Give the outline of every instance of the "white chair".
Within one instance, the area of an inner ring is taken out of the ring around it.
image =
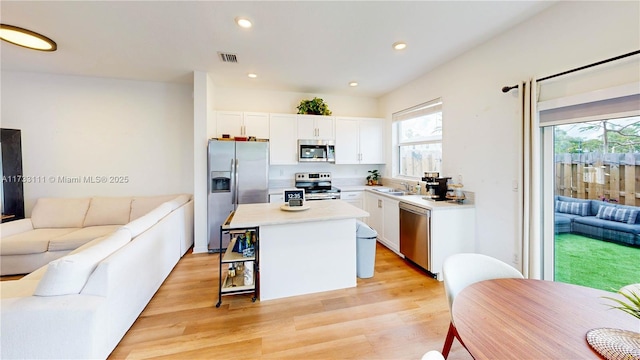
[[[421,360],[446,360],[440,352],[435,350],[430,350],[432,351],[429,351],[422,356]]]
[[[450,256],[443,262],[443,276],[445,291],[449,305],[450,315],[450,324],[443,348],[442,355],[446,360],[452,345],[454,337],[464,346],[464,342],[460,338],[455,327],[452,314],[452,305],[457,294],[466,287],[474,283],[485,280],[503,278],[523,278],[523,275],[517,270],[511,266],[501,261],[486,255],[469,253],[463,253]]]

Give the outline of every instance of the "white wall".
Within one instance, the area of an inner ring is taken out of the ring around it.
[[[640,2],[560,2],[537,16],[381,98],[379,111],[389,120],[392,113],[441,96],[443,100],[444,137],[443,142],[443,175],[455,177],[462,175],[465,189],[476,192],[477,217],[475,226],[477,231],[476,251],[494,256],[519,267],[520,243],[521,236],[518,231],[518,198],[522,196],[520,178],[521,125],[519,118],[519,99],[516,89],[506,95],[501,92],[502,86],[516,84],[522,80],[542,77],[640,49]],[[518,189],[512,189],[515,181]],[[391,162],[390,152],[386,159]]]
[[[2,124],[2,128],[22,129],[23,171],[25,176],[42,177],[44,182],[24,184],[27,217],[38,197],[75,197],[99,195],[111,196],[128,195],[147,195],[177,193],[193,193],[193,103],[191,86],[162,83],[13,72],[2,72]],[[87,183],[83,178],[92,176],[127,176],[129,183]],[[82,177],[81,183],[60,183],[59,177]]]
[[[374,117],[381,117],[378,108],[378,100],[373,98],[365,97],[302,93],[294,92],[232,88],[226,87],[217,87],[214,102],[215,110],[279,113],[292,114],[297,113],[297,107],[301,100],[317,97],[322,98],[332,112],[332,115],[337,116]]]

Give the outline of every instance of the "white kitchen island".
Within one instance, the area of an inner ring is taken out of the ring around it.
[[[282,203],[240,204],[228,226],[235,228],[259,226],[259,297],[261,301],[346,288],[356,287],[356,218],[369,217],[367,212],[341,200],[308,201],[303,204],[310,208],[302,211],[284,211],[280,209]]]

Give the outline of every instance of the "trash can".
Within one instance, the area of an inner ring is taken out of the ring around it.
[[[376,242],[377,232],[362,221],[356,220],[357,264],[357,277],[362,278],[369,278],[373,277],[375,264]]]

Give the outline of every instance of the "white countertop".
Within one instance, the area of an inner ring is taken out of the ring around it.
[[[444,201],[436,201],[424,199],[422,198],[426,195],[407,195],[399,196],[387,194],[383,192],[376,191],[368,187],[367,191],[377,195],[383,196],[397,200],[403,202],[415,205],[424,208],[436,211],[439,210],[449,210],[471,208],[475,208],[475,205],[471,203],[465,203],[459,204],[454,202]]]
[[[343,219],[368,217],[369,213],[342,200],[333,200],[329,201],[307,201],[303,203],[311,208],[307,210],[299,211],[286,211],[279,209],[284,203],[275,203],[243,204],[239,205],[230,224],[231,227],[243,227],[284,224]]]

